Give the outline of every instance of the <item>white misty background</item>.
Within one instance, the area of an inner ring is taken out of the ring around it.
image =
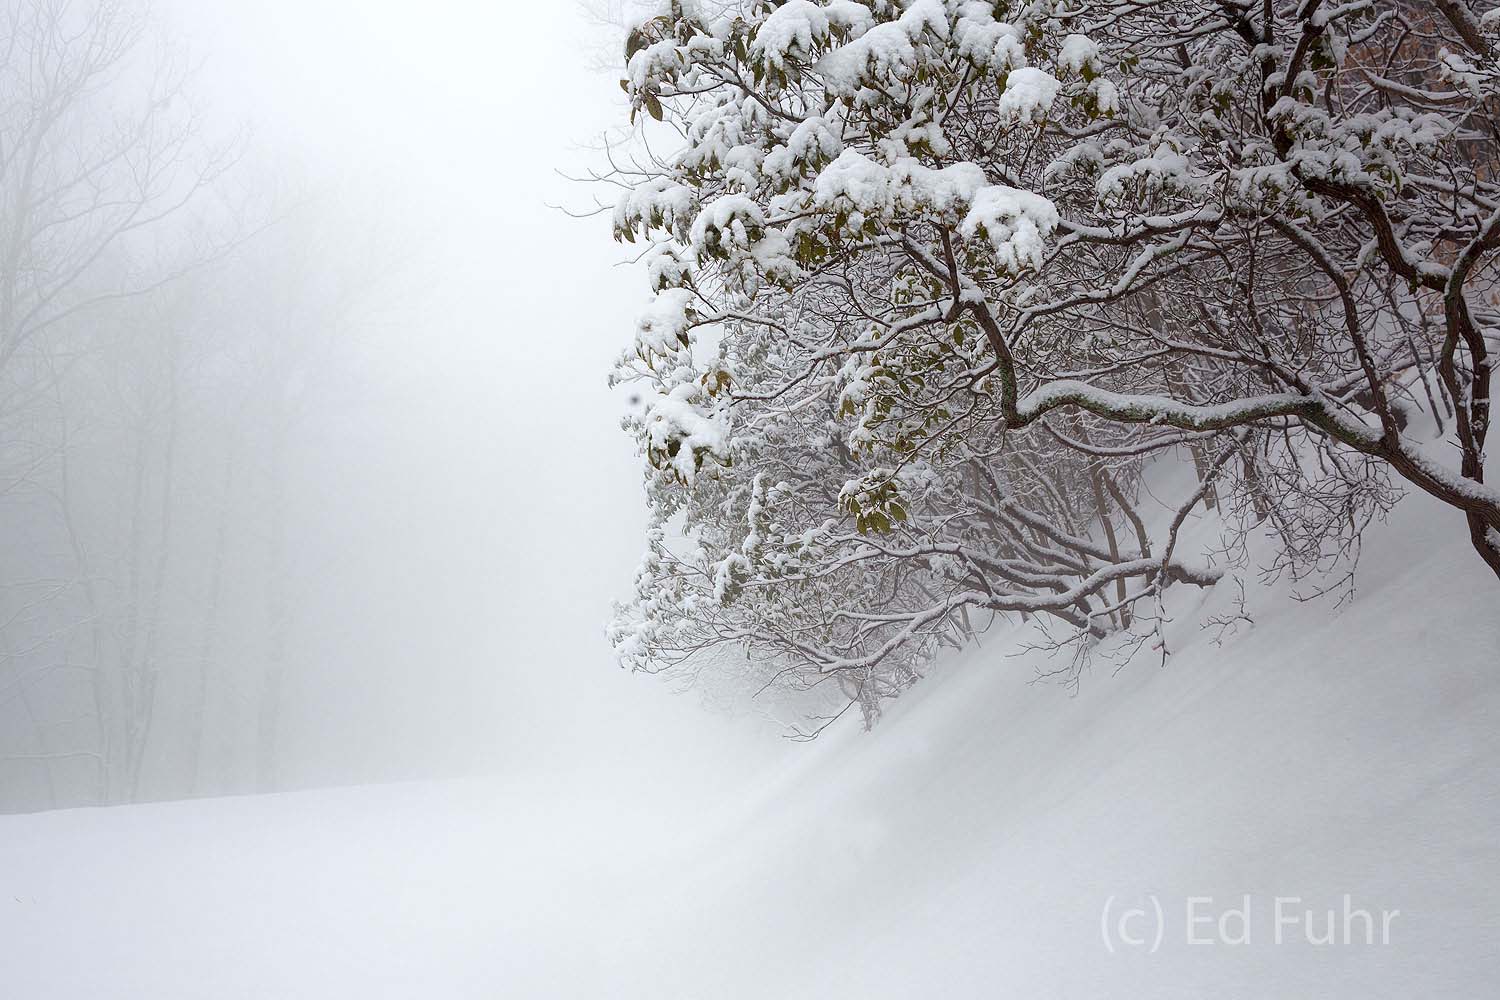
[[[434,3],[417,16],[403,3],[247,3],[163,3],[141,20],[122,4],[120,36],[136,39],[114,76],[80,101],[79,142],[109,134],[101,114],[141,111],[162,64],[184,78],[163,116],[185,119],[186,175],[215,155],[204,188],[134,243],[116,242],[86,278],[110,289],[182,272],[155,292],[97,304],[33,342],[9,371],[5,404],[3,658],[0,662],[0,808],[8,811],[436,776],[595,767],[657,744],[682,725],[713,731],[691,706],[619,672],[602,637],[610,601],[623,593],[640,549],[637,465],[617,424],[628,403],[606,387],[605,372],[642,297],[601,219],[573,220],[556,207],[589,199],[557,171],[591,161],[589,145],[620,118],[621,93],[586,57],[606,31],[570,5]],[[9,4],[41,25],[55,12],[59,39],[82,25],[80,5]]]

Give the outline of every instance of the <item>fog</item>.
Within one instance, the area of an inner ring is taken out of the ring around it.
[[[595,68],[610,35],[573,6],[448,0],[420,6],[394,2],[175,0],[159,4],[113,94],[138,107],[159,53],[185,72],[194,143],[222,158],[205,188],[151,232],[153,254],[182,243],[201,256],[150,291],[91,306],[66,322],[66,336],[27,341],[37,358],[83,358],[58,378],[25,380],[52,408],[13,408],[6,418],[48,444],[7,463],[6,693],[0,807],[6,810],[461,775],[691,767],[706,780],[747,746],[774,753],[781,742],[767,726],[703,712],[696,697],[618,670],[603,635],[611,599],[625,595],[642,542],[638,460],[617,425],[626,401],[604,383],[645,289],[602,217],[572,218],[561,209],[591,206],[595,192],[567,178],[598,162],[598,137],[624,117],[615,75]],[[140,255],[111,247],[95,270],[140,268]],[[82,537],[83,561],[66,543],[69,522]]]
[[[0,1000],[619,998],[1482,996],[1495,992],[1500,764],[1500,459],[1486,455],[1500,275],[1500,15],[1493,4],[992,4],[904,0],[674,0],[625,30],[625,0],[0,0],[0,814]]]

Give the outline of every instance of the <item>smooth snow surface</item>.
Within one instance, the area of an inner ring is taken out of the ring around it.
[[[1026,683],[1047,662],[1000,636],[937,670],[867,735],[851,724],[754,769],[715,771],[692,744],[676,748],[688,778],[677,782],[668,763],[633,772],[629,760],[563,778],[382,787],[0,818],[0,995],[10,1000],[377,1000],[381,998],[1146,998],[1483,997],[1500,981],[1500,794],[1500,594],[1447,515],[1412,497],[1368,540],[1358,599],[1342,608],[1249,589],[1255,624],[1216,648],[1195,621],[1230,607],[1225,584],[1200,608],[1183,610],[1169,633],[1179,650],[1164,669],[1144,656],[1119,673],[1097,665],[1074,698],[1054,685]],[[1346,893],[1357,910],[1397,910],[1387,944],[1310,946],[1297,926],[1276,946],[1270,908],[1276,896],[1300,896],[1313,910],[1340,909]],[[1249,945],[1185,945],[1185,898],[1214,896],[1205,913],[1238,906],[1250,894]],[[1115,895],[1115,912],[1160,901],[1166,922],[1159,951],[1102,941],[1101,908]]]

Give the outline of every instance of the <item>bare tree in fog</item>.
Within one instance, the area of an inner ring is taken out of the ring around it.
[[[247,368],[258,428],[265,435],[264,456],[266,540],[264,572],[267,646],[256,699],[255,786],[261,792],[279,788],[281,730],[292,613],[288,595],[288,508],[287,487],[289,452],[300,425],[316,410],[327,387],[322,383],[330,367],[328,359],[375,296],[386,273],[382,245],[369,226],[315,211],[305,211],[280,226],[241,264],[255,292],[245,311],[259,327],[249,342],[254,352]]]
[[[97,570],[73,523],[67,418],[49,425],[41,419],[57,400],[57,384],[102,345],[97,323],[108,310],[124,308],[186,273],[216,251],[183,233],[177,223],[232,162],[235,148],[202,142],[200,122],[184,96],[182,66],[154,32],[142,8],[120,3],[75,4],[52,0],[14,0],[4,8],[0,63],[0,368],[6,451],[14,460],[6,470],[9,492],[42,486],[57,498],[73,558],[70,569],[8,584],[22,619],[47,623],[54,641],[61,626],[50,598],[71,596],[92,636],[90,661],[76,664],[68,654],[13,680],[19,698],[30,700],[28,685],[40,677],[71,671],[90,676],[99,738],[94,751],[50,750],[39,732],[34,761],[95,756],[101,798],[115,798],[131,783],[148,727],[146,708],[157,631],[149,611],[160,592],[134,563],[129,569],[128,612],[115,644],[122,658],[106,665]],[[46,466],[57,476],[44,487],[37,478]],[[137,420],[152,421],[156,414],[141,410]]]
[[[216,148],[201,141],[200,122],[184,96],[181,68],[148,31],[149,23],[137,7],[116,3],[82,5],[55,0],[23,0],[8,4],[0,78],[5,100],[0,112],[0,216],[4,229],[0,266],[0,365],[9,370],[41,336],[87,310],[156,289],[201,261],[204,247],[162,247],[161,234],[233,161],[233,148]]]
[[[0,28],[0,511],[0,809],[276,788],[285,684],[295,641],[289,467],[305,418],[329,404],[330,354],[379,283],[378,246],[369,229],[269,172],[246,178],[242,142],[210,142],[208,125],[189,101],[180,60],[136,3],[4,0]]]

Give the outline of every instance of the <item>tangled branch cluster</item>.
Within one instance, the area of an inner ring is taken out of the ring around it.
[[[1492,365],[1494,252],[1499,246],[1497,13],[1477,15],[1462,2],[1292,0],[791,0],[726,4],[674,2],[630,32],[624,82],[647,139],[669,134],[674,154],[617,167],[616,238],[646,244],[655,297],[615,375],[650,388],[644,411],[628,422],[645,455],[653,522],[634,600],[619,609],[611,634],[625,664],[647,670],[733,669],[756,682],[805,687],[831,680],[869,713],[915,677],[940,643],[962,643],[995,612],[1041,614],[1086,637],[1131,627],[1133,613],[1173,583],[1212,584],[1218,573],[1180,557],[1177,534],[1194,506],[1221,504],[1230,520],[1270,525],[1294,570],[1351,551],[1365,522],[1394,502],[1393,479],[1430,494],[1463,514],[1476,553],[1500,575],[1500,495],[1483,483]],[[1198,480],[1162,508],[1139,490],[1144,463],[1169,448],[1192,456]]]

